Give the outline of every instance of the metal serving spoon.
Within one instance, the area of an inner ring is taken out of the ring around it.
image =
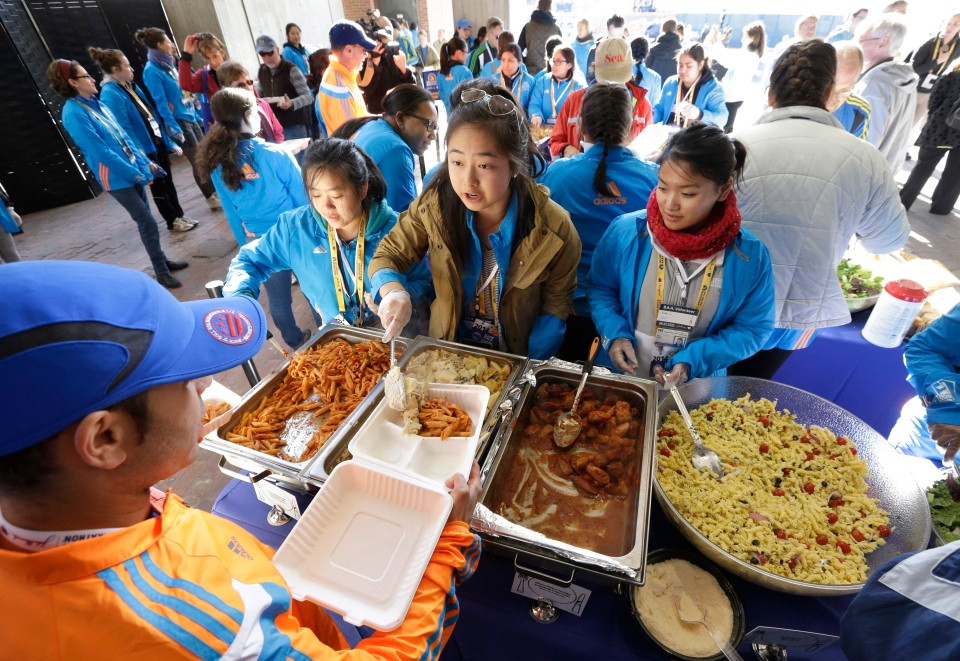
[[[582,420],[576,412],[586,381],[593,368],[593,362],[599,346],[599,337],[595,337],[591,345],[590,350],[582,371],[582,376],[570,411],[565,412],[558,417],[553,430],[553,440],[558,447],[565,448],[575,442],[582,429]]]
[[[712,470],[718,478],[722,478],[724,474],[721,461],[717,453],[703,445],[703,441],[694,427],[689,414],[676,386],[670,389],[678,407],[680,413],[687,426],[696,446],[692,456],[692,464],[698,470],[705,468]]]
[[[722,641],[705,620],[706,616],[706,611],[684,588],[676,587],[673,592],[674,604],[680,619],[686,623],[697,623],[703,626],[726,658],[732,661],[743,661],[743,659],[733,647],[728,642]]]

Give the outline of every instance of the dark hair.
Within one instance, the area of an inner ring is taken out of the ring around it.
[[[672,18],[664,21],[661,26],[662,33],[675,32],[678,26],[677,20]]]
[[[520,105],[510,91],[502,87],[489,78],[471,78],[461,82],[451,91],[450,98],[450,113],[462,103],[461,95],[464,90],[471,89],[481,89],[491,96],[498,95],[507,99],[516,105]]]
[[[122,66],[122,61],[126,56],[122,51],[115,49],[103,49],[96,47],[88,47],[88,53],[104,74],[111,74],[113,70]]]
[[[607,158],[610,148],[621,145],[626,137],[631,136],[632,122],[632,96],[624,85],[614,83],[598,82],[587,88],[580,113],[581,133],[588,142],[604,144],[603,155],[595,171],[593,185],[597,193],[613,198],[614,194],[610,189],[606,180]]]
[[[304,187],[309,198],[313,183],[318,176],[328,169],[337,172],[344,181],[348,185],[359,195],[364,184],[368,184],[366,196],[361,200],[361,206],[365,214],[369,212],[372,203],[378,203],[386,197],[387,185],[378,167],[365,151],[350,140],[332,137],[325,140],[314,141],[304,153],[301,165]]]
[[[241,75],[245,74],[249,77],[250,73],[240,62],[233,60],[227,60],[217,70],[217,76],[220,88],[232,87],[235,82],[240,79]]]
[[[395,116],[400,113],[409,114],[416,113],[418,106],[424,103],[433,103],[430,93],[420,86],[412,84],[401,84],[387,92],[382,101],[384,111],[381,117]],[[348,140],[352,138],[361,127],[370,122],[379,119],[380,114],[350,119],[341,125],[330,137]]]
[[[482,42],[486,38],[487,32],[487,26],[481,26],[478,30],[475,38],[477,42]]]
[[[546,39],[545,44],[545,51],[546,59],[550,59],[554,54],[557,47],[563,43],[562,38],[558,35],[551,35]]]
[[[692,43],[679,50],[676,55],[676,61],[679,62],[680,57],[683,55],[687,55],[699,64],[704,64],[703,69],[705,70],[709,68],[709,61],[701,44],[699,43]]]
[[[62,431],[40,442],[7,455],[0,458],[0,493],[13,493],[26,495],[47,488],[50,480],[55,478],[61,467],[56,464],[53,452],[53,444]],[[104,409],[110,411],[124,411],[130,415],[135,425],[141,444],[149,428],[149,412],[147,400],[147,391],[143,391]]]
[[[224,183],[232,192],[240,190],[242,183],[239,143],[241,136],[241,126],[246,115],[252,110],[256,111],[257,102],[250,92],[224,86],[210,99],[210,109],[216,123],[212,126],[198,147],[198,168],[207,178],[219,165]]]
[[[142,28],[137,30],[134,36],[138,42],[151,49],[156,49],[159,45],[167,36],[166,32],[160,28],[150,27],[148,28]]]
[[[749,38],[749,42],[743,45],[748,52],[756,53],[758,57],[762,58],[766,47],[766,38],[765,27],[762,21],[757,21],[747,25],[744,29],[744,34]]]
[[[736,184],[741,183],[746,155],[746,148],[741,142],[725,134],[722,129],[712,124],[698,123],[672,134],[657,160],[658,166],[668,161],[674,163],[681,162],[694,173],[707,179],[720,186],[727,184],[732,177]]]
[[[440,72],[445,76],[449,74],[452,67],[456,63],[452,61],[452,56],[457,52],[462,51],[467,52],[467,47],[466,42],[458,36],[454,36],[442,46],[440,56]]]
[[[824,109],[826,96],[834,82],[837,64],[836,50],[832,44],[813,39],[792,44],[778,59],[771,72],[769,89],[773,96],[775,107],[808,106]]]
[[[513,33],[510,31],[505,29],[498,36],[497,46],[499,51],[507,44],[514,42],[515,40]]]
[[[69,79],[75,76],[80,67],[79,63],[75,60],[67,60],[59,59],[51,62],[48,66],[46,72],[47,79],[55,92],[64,97],[71,98],[77,95],[77,91],[69,84]],[[63,71],[64,68],[68,69],[68,76],[64,78]]]
[[[332,50],[325,48],[320,48],[309,55],[308,60],[310,72],[306,77],[308,85],[312,91],[316,92],[321,84],[323,74],[329,65],[329,58]]]
[[[286,24],[285,29],[285,35],[288,43],[290,39],[290,32],[292,28],[297,28],[299,31],[300,26],[295,23],[290,23]]]
[[[518,219],[510,254],[533,229],[535,209],[529,190],[532,180],[543,173],[545,162],[530,134],[521,108],[515,104],[514,112],[500,115],[492,114],[484,100],[462,104],[451,111],[445,138],[446,144],[462,128],[473,128],[485,132],[507,158],[514,176],[510,179],[510,191],[518,198]],[[469,247],[469,233],[466,223],[466,207],[451,185],[448,161],[444,159],[439,169],[423,192],[436,191],[440,207],[443,211],[445,220],[442,230],[445,242],[450,246],[456,268],[462,272]]]
[[[641,62],[645,59],[649,52],[649,41],[643,36],[638,36],[630,42],[632,56],[635,62]]]
[[[566,61],[572,65],[565,80],[572,79],[575,71],[576,71],[576,55],[574,49],[570,47],[565,46],[555,49],[554,51],[547,59],[552,61],[552,58],[557,52],[561,53]]]
[[[624,27],[625,23],[625,19],[620,15],[614,14],[607,20],[606,25],[608,27]]]
[[[502,55],[507,52],[509,52],[515,56],[518,61],[522,64],[523,60],[520,47],[516,43],[512,42],[505,45],[499,49],[498,55],[502,60]]]

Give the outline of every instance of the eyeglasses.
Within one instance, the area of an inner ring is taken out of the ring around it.
[[[72,76],[71,79],[73,80],[86,79],[95,80],[93,76],[88,74],[84,74],[86,75],[76,76]]]
[[[471,103],[479,101],[484,101],[486,109],[493,115],[503,116],[513,113],[520,129],[521,120],[515,103],[505,97],[498,95],[489,95],[486,91],[476,88],[461,91],[461,103]]]
[[[416,114],[407,112],[408,113],[403,113],[410,116],[424,123],[424,124],[429,131],[434,133],[438,132],[439,128],[438,123],[434,121],[420,116]]]
[[[569,61],[568,61],[564,59],[553,59],[552,62],[555,65],[569,64]]]
[[[875,41],[883,39],[882,37],[880,38],[860,38],[859,41],[860,44],[871,41]]]
[[[245,80],[239,80],[233,83],[232,87],[237,88],[251,88],[254,86],[254,82],[249,79]]]

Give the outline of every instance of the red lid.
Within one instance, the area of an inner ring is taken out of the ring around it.
[[[929,294],[920,284],[914,281],[906,279],[900,279],[887,282],[884,288],[886,292],[898,299],[909,302],[923,302]]]

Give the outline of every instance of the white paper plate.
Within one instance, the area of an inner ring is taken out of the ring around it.
[[[445,488],[424,483],[350,460],[337,466],[274,557],[274,563],[287,582],[294,597],[301,600],[308,599],[341,613],[347,622],[386,631],[394,630],[405,617],[452,507],[452,499]]]

